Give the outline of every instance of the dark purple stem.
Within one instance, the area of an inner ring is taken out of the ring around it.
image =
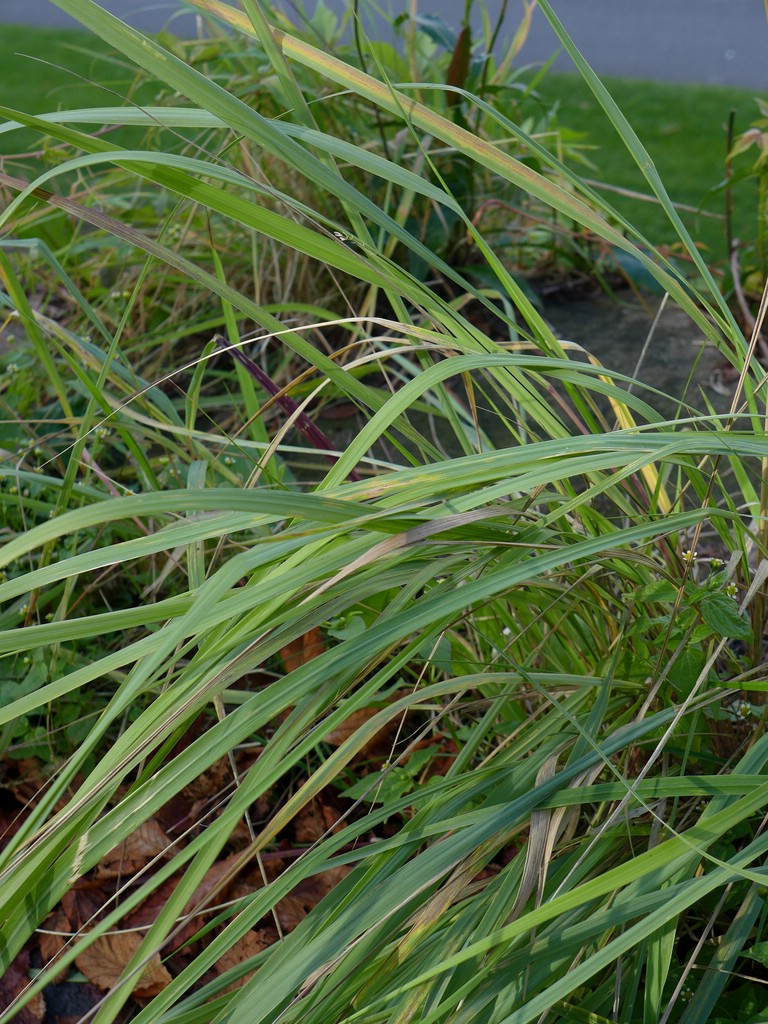
[[[327,452],[332,452],[334,447],[325,435],[303,411],[299,411],[299,407],[295,401],[283,392],[255,362],[238,348],[232,346],[220,335],[215,335],[215,341],[222,350],[229,351],[232,355],[276,402],[283,411],[290,416],[296,415],[295,423],[297,428],[314,448]],[[355,470],[351,470],[346,478],[352,481],[360,481],[361,477]],[[339,455],[329,453],[326,457],[333,462],[338,461]]]

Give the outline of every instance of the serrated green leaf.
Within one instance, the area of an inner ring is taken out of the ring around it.
[[[666,580],[656,580],[638,589],[635,595],[636,600],[640,603],[660,602],[665,603],[674,602],[677,596],[678,590],[672,583]]]
[[[734,599],[723,593],[719,592],[712,594],[707,594],[700,603],[701,614],[705,622],[720,636],[748,640],[752,638],[752,630],[749,624],[741,615]]]
[[[706,655],[702,651],[692,647],[688,647],[681,652],[675,660],[670,670],[668,678],[675,689],[682,697],[687,696],[696,682],[706,662]]]

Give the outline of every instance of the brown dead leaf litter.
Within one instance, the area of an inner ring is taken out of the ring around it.
[[[35,976],[92,929],[216,817],[234,786],[233,769],[241,778],[259,757],[260,749],[250,746],[218,761],[163,806],[89,872],[77,880],[0,980],[0,1011],[18,1005]],[[296,777],[288,783],[293,791],[269,791],[250,808],[250,822],[240,822],[221,858],[210,868],[186,906],[162,952],[131,973],[132,996],[120,1020],[126,1020],[162,990],[204,949],[221,927],[210,924],[218,912],[280,877],[286,868],[322,837],[343,829],[348,815],[362,813],[336,789],[328,788],[300,810],[259,859],[247,856],[252,840],[304,780]],[[89,1014],[120,981],[146,933],[166,905],[180,880],[177,874],[160,883],[151,895],[122,919],[120,928],[95,938],[57,978],[19,1011],[15,1019],[20,1024],[73,1024]],[[229,988],[244,985],[252,973],[247,962],[292,931],[350,870],[340,866],[302,881],[258,925],[246,934],[200,979],[199,987],[232,970],[236,979]],[[36,759],[0,758],[0,849],[7,844],[44,791],[49,767]],[[378,773],[391,756],[398,722],[377,735],[351,764],[356,776]],[[313,630],[282,650],[283,664],[288,671],[316,657],[325,648],[321,631]],[[325,737],[326,744],[336,748],[380,709],[373,707],[353,714]],[[210,720],[201,715],[171,753],[176,755],[203,733]],[[376,841],[396,832],[396,822],[355,844]],[[446,766],[455,750],[447,739],[436,762]]]

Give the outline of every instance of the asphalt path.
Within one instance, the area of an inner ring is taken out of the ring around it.
[[[599,74],[673,82],[690,82],[736,85],[768,93],[768,24],[764,0],[553,0],[553,7],[585,57]],[[156,31],[166,25],[183,36],[194,30],[194,18],[182,13],[184,0],[101,0],[102,6],[144,31]],[[75,23],[50,0],[0,0],[0,30],[3,22],[72,27]],[[557,39],[543,14],[536,10],[528,38],[518,60],[523,64],[546,61],[558,48]],[[450,24],[459,24],[465,0],[419,0],[419,12],[437,14]],[[503,39],[509,40],[523,8],[519,0],[510,0]],[[382,38],[388,31],[386,24],[368,21],[365,27]],[[554,64],[559,71],[573,69],[569,58],[561,52]],[[389,7],[395,16],[409,6],[406,0],[390,0]],[[350,5],[344,0],[326,0],[327,5],[341,13]],[[502,0],[485,0],[492,19]],[[314,10],[314,0],[306,0],[306,9]],[[290,2],[283,3],[290,13]]]

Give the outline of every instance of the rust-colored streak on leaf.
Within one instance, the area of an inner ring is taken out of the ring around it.
[[[299,637],[285,645],[279,652],[283,661],[287,673],[306,664],[324,652],[325,648],[323,636],[319,627],[315,627]]]
[[[120,932],[101,936],[77,957],[75,961],[78,968],[92,984],[103,990],[111,990],[116,986],[127,964],[138,950],[142,940],[141,934],[133,932]],[[141,974],[136,976],[132,983],[132,993],[140,998],[151,998],[163,990],[171,982],[171,976],[161,961],[159,954],[155,953]]]

